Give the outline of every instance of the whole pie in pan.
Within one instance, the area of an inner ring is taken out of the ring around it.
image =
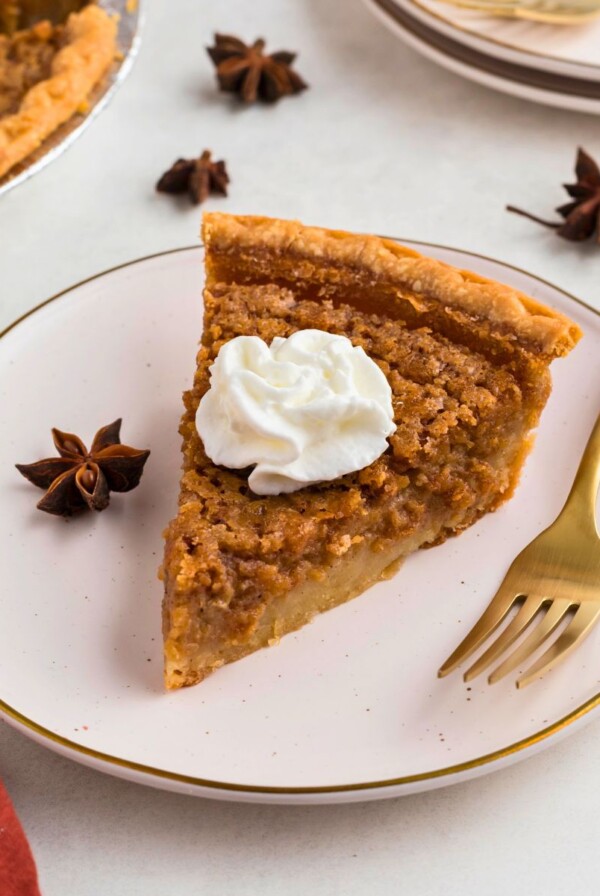
[[[303,226],[294,221],[206,214],[203,225],[205,253],[204,327],[193,388],[184,395],[185,410],[180,429],[183,439],[183,465],[178,514],[166,530],[163,615],[166,687],[174,688],[199,682],[215,669],[272,643],[322,612],[352,598],[396,570],[399,562],[414,550],[439,544],[468,527],[511,497],[551,388],[549,363],[569,352],[582,334],[571,320],[513,289],[421,255],[391,240]],[[223,344],[240,335],[257,335],[267,343],[308,328],[346,336],[376,362],[391,386],[395,426],[387,451],[367,467],[334,480],[278,495],[255,495],[248,484],[249,470],[229,470],[209,460],[195,425],[196,408],[209,388],[209,370]]]
[[[56,129],[78,111],[84,111],[87,97],[109,68],[116,54],[116,21],[99,7],[90,4],[80,12],[71,14],[64,25],[54,25],[46,20],[10,35],[0,34],[0,177],[32,153]]]

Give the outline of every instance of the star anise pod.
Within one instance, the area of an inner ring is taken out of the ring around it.
[[[205,201],[212,192],[226,196],[229,179],[224,160],[212,161],[210,150],[204,150],[199,158],[193,159],[178,159],[169,170],[164,173],[156,184],[157,191],[175,194],[187,192],[193,204],[199,204]]]
[[[297,54],[286,51],[280,51],[270,54],[264,54],[265,43],[264,39],[258,39],[250,46],[232,35],[214,34],[215,45],[206,49],[216,68],[217,80],[222,91],[236,93],[245,103],[253,103],[258,99],[267,102],[274,102],[285,96],[295,94],[307,88],[307,84],[291,67]]]
[[[517,213],[548,227],[554,228],[559,236],[572,241],[584,241],[593,237],[600,243],[600,167],[583,149],[579,147],[576,164],[577,183],[562,185],[573,200],[555,209],[565,220],[556,222],[545,220],[513,206],[507,206],[507,210]]]
[[[37,505],[38,509],[57,515],[68,516],[88,508],[99,511],[105,509],[109,503],[110,491],[119,492],[130,491],[138,485],[150,451],[136,449],[120,443],[121,418],[97,431],[89,451],[79,437],[74,434],[52,429],[52,435],[59,457],[52,457],[30,464],[16,464],[17,468],[22,475],[35,485],[48,491]]]

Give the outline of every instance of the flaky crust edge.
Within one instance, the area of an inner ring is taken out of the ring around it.
[[[223,252],[234,251],[236,247],[248,250],[262,249],[280,255],[289,253],[318,262],[319,258],[339,266],[370,271],[374,282],[381,280],[422,295],[459,310],[479,320],[486,320],[504,331],[510,331],[529,348],[534,347],[547,357],[554,358],[567,354],[582,336],[580,328],[567,317],[515,289],[425,256],[390,239],[308,226],[295,221],[255,216],[236,216],[219,213],[204,213],[202,227],[202,238],[207,251]]]
[[[24,97],[18,112],[0,120],[0,177],[35,150],[54,130],[66,121],[77,111],[92,89],[108,69],[115,56],[117,27],[115,19],[94,4],[69,17],[66,25],[68,42],[56,55],[52,63],[51,77],[33,86]]]

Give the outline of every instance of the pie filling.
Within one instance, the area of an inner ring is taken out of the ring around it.
[[[534,334],[525,337],[484,317],[467,321],[462,309],[434,308],[435,300],[390,282],[377,283],[360,264],[332,275],[333,267],[318,257],[318,241],[311,257],[303,262],[295,257],[292,277],[289,252],[269,253],[274,283],[268,283],[259,267],[257,284],[232,243],[229,253],[214,254],[208,241],[204,331],[193,388],[184,395],[185,411],[181,425],[184,460],[179,512],[167,530],[164,575],[165,680],[168,688],[196,683],[217,667],[271,643],[323,611],[362,592],[411,551],[445,541],[497,507],[513,493],[532,435],[551,388],[545,350],[530,350]],[[376,362],[390,383],[396,427],[386,452],[362,470],[288,494],[258,496],[248,487],[249,470],[230,470],[211,463],[194,424],[198,404],[209,387],[209,369],[223,344],[241,334],[258,336],[267,343],[303,329],[315,329],[346,336]],[[567,321],[554,340],[576,340],[564,334]],[[227,223],[227,216],[206,216]]]
[[[53,59],[59,49],[64,31],[60,26],[54,27],[48,22],[42,22],[27,31],[19,32],[11,38],[0,34],[0,116],[10,115],[17,112],[26,93],[36,84],[50,77]]]
[[[40,22],[49,19],[55,22],[64,22],[71,13],[79,11],[91,1],[89,0],[0,0],[0,34],[12,35],[17,31],[25,31]]]

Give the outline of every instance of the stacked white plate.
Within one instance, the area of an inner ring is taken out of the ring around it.
[[[407,43],[427,57],[449,69],[481,84],[522,98],[557,107],[600,115],[600,20],[574,26],[556,26],[514,19],[497,18],[475,11],[456,7],[440,0],[365,0],[368,6],[382,22]]]

